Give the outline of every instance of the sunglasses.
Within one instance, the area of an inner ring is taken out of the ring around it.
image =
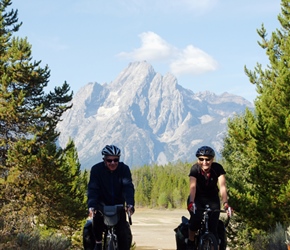
[[[115,163],[119,162],[119,159],[117,158],[113,159],[106,159],[106,162],[110,163],[115,162]]]
[[[199,161],[203,162],[204,161],[208,162],[212,160],[209,158],[198,158]]]

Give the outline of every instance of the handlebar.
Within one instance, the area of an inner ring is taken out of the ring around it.
[[[227,215],[227,217],[225,221],[224,222],[224,226],[227,227],[229,223],[230,219],[232,215],[232,211],[230,207],[229,208],[228,210],[221,210],[219,209],[213,210],[208,206],[210,205],[206,205],[206,206],[203,210],[204,212],[202,213],[206,214],[210,212],[215,212],[226,213]]]
[[[229,208],[225,210],[226,209],[221,210],[219,209],[213,210],[208,206],[210,205],[206,205],[205,209],[204,207],[204,212],[208,213],[209,212],[216,212],[227,213],[228,217],[231,217],[232,215],[232,209],[230,206]]]
[[[117,213],[120,209],[124,209],[128,216],[129,224],[132,225],[132,220],[130,211],[128,206],[124,206],[123,204],[117,204],[115,205],[109,206],[105,206],[105,205],[99,210],[98,211],[103,215],[107,215],[112,216],[112,215]],[[97,210],[93,210],[95,211],[89,211],[89,216],[92,217],[93,217]]]

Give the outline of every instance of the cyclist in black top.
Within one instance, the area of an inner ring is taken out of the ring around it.
[[[102,151],[103,161],[94,165],[91,169],[88,187],[88,205],[90,214],[94,213],[93,222],[93,229],[96,241],[95,250],[102,250],[102,235],[104,228],[103,215],[99,212],[102,211],[102,206],[107,205],[126,204],[128,211],[131,215],[134,213],[134,186],[132,182],[131,172],[128,166],[121,162],[119,162],[121,153],[121,150],[117,147],[113,145],[106,145]],[[128,228],[128,224],[126,220],[126,214],[123,210],[117,228],[119,248],[123,250],[130,250],[131,243],[127,234],[132,232]]]
[[[204,206],[209,205],[212,210],[220,210],[220,201],[219,192],[221,197],[222,202],[225,209],[229,209],[226,184],[225,171],[220,163],[213,162],[215,154],[214,150],[210,147],[204,146],[197,150],[196,155],[198,158],[198,162],[192,166],[189,174],[190,180],[190,194],[188,198],[188,210],[190,214],[189,236],[187,246],[187,250],[194,250],[194,239],[196,232],[199,228],[201,223]],[[218,243],[219,241],[217,230],[219,216],[219,212],[211,213],[209,224],[209,229],[216,237]]]

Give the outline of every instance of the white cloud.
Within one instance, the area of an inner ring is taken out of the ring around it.
[[[121,52],[118,56],[134,60],[139,60],[158,61],[169,58],[171,54],[175,49],[169,44],[159,36],[153,32],[145,32],[139,35],[141,39],[141,47],[133,50],[132,52]]]
[[[200,49],[193,46],[194,45],[189,45],[184,49],[179,49],[168,43],[158,35],[153,32],[145,32],[140,35],[141,40],[141,44],[140,48],[135,49],[131,52],[122,52],[118,54],[119,57],[135,61],[141,61],[145,60],[151,62],[149,61],[161,62],[169,64],[170,69],[173,74],[178,75],[188,74],[192,75],[196,75],[204,73],[209,71],[213,71],[217,69],[218,65],[216,61],[209,55],[205,52]]]
[[[218,63],[209,55],[200,49],[193,46],[194,45],[189,45],[183,50],[177,59],[173,60],[171,64],[170,63],[170,68],[173,74],[178,75],[187,74],[196,75],[204,73],[209,71],[213,71],[217,69],[218,67]]]

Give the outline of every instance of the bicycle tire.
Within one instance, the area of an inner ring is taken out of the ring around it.
[[[104,250],[114,250],[113,247],[113,240],[111,239],[107,240],[109,239],[107,239]]]
[[[211,233],[207,233],[209,234],[203,234],[200,239],[199,243],[198,250],[218,250],[218,245],[216,237]]]

